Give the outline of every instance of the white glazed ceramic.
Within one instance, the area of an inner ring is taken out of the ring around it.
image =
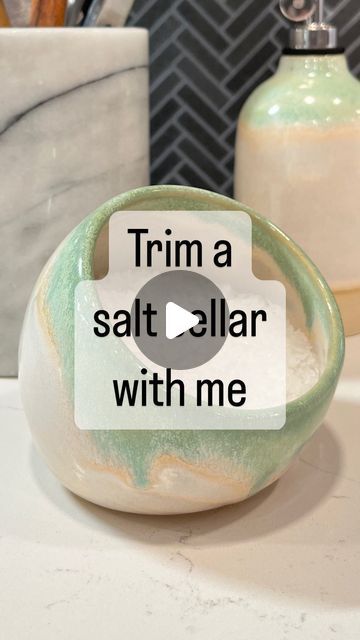
[[[277,73],[255,90],[243,107],[239,121],[236,152],[235,195],[237,199],[265,215],[298,242],[315,262],[328,281],[336,296],[341,309],[346,331],[349,335],[360,331],[360,266],[359,253],[360,219],[358,210],[360,193],[360,83],[349,71],[344,54],[303,54],[283,55]]]
[[[296,326],[307,332],[318,355],[321,372],[320,380],[303,395],[287,404],[286,426],[279,430],[259,430],[256,411],[251,415],[252,428],[247,430],[213,430],[209,416],[209,429],[174,430],[165,428],[133,431],[127,427],[132,420],[131,409],[121,411],[122,429],[113,431],[102,430],[81,431],[74,423],[74,291],[80,281],[94,279],[94,274],[101,272],[99,241],[112,213],[123,210],[172,210],[174,217],[184,210],[232,211],[236,225],[236,215],[245,208],[232,200],[209,192],[183,187],[163,186],[134,190],[106,203],[77,226],[55,252],[40,276],[30,301],[24,325],[20,355],[19,377],[24,408],[35,440],[49,466],[64,485],[82,497],[107,507],[133,512],[165,514],[198,511],[242,500],[262,489],[282,475],[321,422],[333,395],[342,365],[344,345],[342,325],[335,301],[320,273],[302,251],[274,225],[247,209],[253,224],[253,270],[258,277],[282,280],[286,288],[289,316]],[[119,376],[127,370],[135,377],[138,364],[129,350],[118,357]],[[111,346],[103,350],[97,366],[106,375],[115,351]],[[149,425],[152,414],[149,409]]]

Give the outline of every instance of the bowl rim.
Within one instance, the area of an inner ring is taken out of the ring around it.
[[[311,406],[315,407],[322,403],[323,399],[331,396],[335,388],[343,365],[345,350],[345,341],[343,325],[339,309],[335,297],[325,279],[310,257],[301,249],[299,245],[272,222],[249,207],[236,200],[208,190],[182,185],[161,185],[140,187],[123,193],[106,202],[88,216],[85,220],[93,219],[96,214],[102,214],[94,230],[95,235],[87,239],[93,251],[100,231],[114,212],[141,205],[141,201],[148,201],[149,196],[159,199],[164,198],[185,199],[202,201],[208,205],[214,203],[214,210],[217,210],[216,203],[225,211],[243,211],[249,214],[252,220],[262,229],[269,233],[277,242],[286,243],[296,259],[300,261],[308,276],[316,283],[329,324],[329,347],[324,368],[317,381],[310,389],[300,396],[286,403],[286,410],[287,418],[305,410],[304,406]],[[91,264],[91,277],[94,278]],[[182,207],[173,209],[181,211]]]

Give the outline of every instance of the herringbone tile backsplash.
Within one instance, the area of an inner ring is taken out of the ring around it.
[[[186,184],[214,190],[232,196],[234,148],[236,121],[241,105],[252,90],[275,70],[281,51],[287,40],[287,24],[278,11],[278,0],[136,0],[128,24],[148,28],[150,32],[151,64],[151,115],[152,183]],[[360,75],[360,11],[359,0],[327,0],[327,17],[338,26],[341,44],[346,46],[350,66],[355,74]]]

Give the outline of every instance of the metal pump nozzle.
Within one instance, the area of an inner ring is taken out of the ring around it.
[[[337,28],[324,22],[324,0],[280,0],[280,10],[287,19],[293,22],[303,22],[304,24],[294,26],[290,32],[290,48],[299,50],[316,49],[320,50],[333,49],[337,47]]]

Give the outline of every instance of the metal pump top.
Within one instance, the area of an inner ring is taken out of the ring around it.
[[[303,23],[294,25],[290,31],[290,48],[296,50],[324,50],[337,48],[337,29],[332,25],[326,23],[324,19],[324,0],[280,0],[280,9],[284,16],[289,20],[296,23]]]

